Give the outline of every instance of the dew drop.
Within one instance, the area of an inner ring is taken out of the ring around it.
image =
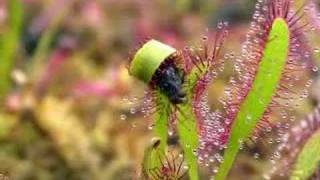
[[[136,112],[136,108],[131,108],[130,111],[131,114],[135,114]]]
[[[312,69],[313,72],[317,72],[319,70],[317,66],[314,66]]]
[[[260,156],[259,153],[254,153],[254,159],[259,159]]]
[[[131,105],[135,104],[134,103],[134,101],[130,100],[128,100],[128,104]]]
[[[276,161],[274,159],[270,159],[271,164],[274,165],[275,165]]]
[[[128,117],[124,114],[121,114],[120,117],[121,120],[126,120],[127,118]]]
[[[244,144],[242,139],[239,139],[238,141],[239,145],[239,149],[242,150],[243,148],[243,144]]]
[[[127,102],[128,101],[128,97],[124,97],[122,100],[123,102]]]
[[[264,176],[263,174],[263,178],[266,180],[270,180],[271,179],[269,175],[265,174]]]
[[[218,172],[218,168],[214,168],[213,170],[214,171],[212,172],[216,174]]]

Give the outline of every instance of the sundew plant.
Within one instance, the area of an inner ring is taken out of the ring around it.
[[[209,33],[201,39],[200,46],[178,49],[157,40],[151,39],[145,41],[131,58],[129,66],[129,74],[145,83],[148,87],[145,94],[142,111],[148,116],[152,116],[153,122],[150,128],[157,139],[145,152],[141,177],[148,179],[181,179],[187,177],[192,180],[201,179],[199,167],[203,166],[209,169],[212,179],[221,180],[226,179],[231,170],[240,151],[248,144],[264,141],[261,137],[268,137],[278,145],[269,158],[272,170],[261,174],[260,179],[272,179],[276,171],[283,177],[293,179],[319,178],[320,151],[319,126],[319,108],[305,120],[298,121],[298,126],[290,127],[295,119],[293,113],[303,99],[307,98],[308,89],[313,82],[304,76],[317,71],[313,61],[313,52],[306,40],[306,33],[316,29],[308,22],[306,13],[311,7],[309,1],[301,4],[290,0],[257,0],[251,23],[244,42],[241,46],[241,55],[230,54],[224,44],[228,42],[228,22],[219,22],[213,33]],[[226,64],[231,64],[234,73],[224,91],[224,95],[218,100],[221,104],[221,109],[212,109],[208,103],[208,89],[225,69]],[[167,143],[173,136],[178,137],[178,161],[177,155],[172,155],[172,145]],[[254,157],[258,158],[259,154]]]

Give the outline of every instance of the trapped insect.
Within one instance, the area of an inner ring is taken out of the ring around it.
[[[155,89],[159,89],[161,93],[168,97],[169,101],[173,104],[180,104],[186,102],[186,94],[183,89],[183,86],[185,74],[183,69],[178,67],[177,62],[178,57],[177,53],[175,49],[169,46],[155,40],[151,40],[144,44],[140,50],[136,54],[131,63],[130,67],[130,71],[132,75],[150,85]],[[161,54],[161,56],[153,56],[153,54]],[[143,73],[140,73],[141,70],[148,70]],[[157,48],[157,52],[152,52]]]
[[[152,79],[153,86],[160,89],[161,92],[167,96],[172,104],[180,104],[185,102],[186,100],[186,94],[183,90],[184,77],[184,73],[183,70],[179,69],[175,63],[175,59],[170,57],[163,62],[155,73]]]

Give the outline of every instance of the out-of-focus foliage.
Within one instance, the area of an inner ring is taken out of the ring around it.
[[[20,33],[22,22],[23,15],[22,12],[22,3],[18,0],[12,0],[7,3],[7,14],[8,22],[6,30],[1,34],[0,39],[0,51],[1,57],[0,57],[2,61],[0,65],[0,94],[1,98],[2,98],[8,89],[10,85],[9,74],[11,70],[14,63],[14,60],[19,41]]]
[[[251,0],[240,1],[206,0],[197,1],[193,0],[93,0],[89,1],[69,0],[8,0],[0,2],[0,41],[1,45],[0,62],[0,96],[4,97],[0,110],[0,173],[13,179],[110,179],[125,180],[140,177],[143,155],[152,134],[149,128],[150,122],[139,110],[144,92],[145,85],[128,76],[127,67],[130,54],[142,42],[151,37],[181,49],[187,44],[197,44],[208,27],[210,32],[216,31],[215,24],[220,20],[230,20],[230,34],[224,48],[233,54],[238,54],[241,48],[240,43],[244,41],[254,4]],[[273,144],[268,142],[270,137],[263,137],[263,144],[247,144],[245,150],[241,152],[230,175],[230,179],[261,179],[262,171],[266,169]],[[212,109],[222,106],[217,103],[230,76],[234,74],[230,63],[226,62],[224,73],[220,75],[209,90],[209,102]],[[306,100],[301,108],[292,113],[300,116],[312,108],[312,104]],[[201,179],[209,179],[212,170],[203,166],[200,171]],[[168,139],[170,145],[176,145],[177,136]],[[320,96],[317,90],[313,97]],[[258,159],[251,158],[258,153]],[[281,120],[274,118],[275,123]],[[311,43],[318,44],[316,40]]]

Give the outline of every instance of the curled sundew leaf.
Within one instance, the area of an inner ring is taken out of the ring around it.
[[[226,34],[225,25],[222,23],[218,26],[219,30],[212,46],[205,37],[203,48],[187,48],[183,51],[176,51],[166,45],[152,42],[153,40],[148,42],[139,49],[131,64],[129,70],[131,74],[149,85],[149,91],[147,91],[145,98],[143,111],[147,114],[154,114],[153,132],[159,137],[162,142],[166,142],[168,137],[168,131],[173,134],[176,128],[180,141],[179,141],[184,153],[184,156],[190,179],[198,179],[198,175],[197,158],[196,154],[199,146],[198,133],[202,136],[199,132],[205,125],[200,117],[196,114],[198,107],[194,105],[200,102],[199,97],[211,81],[216,76],[216,72],[212,70],[220,64],[218,60],[218,55]],[[173,95],[184,96],[183,100],[174,102],[170,96],[161,90],[157,80],[162,79],[157,76],[166,70],[168,64],[171,67],[178,67],[183,75],[182,86],[178,93]],[[159,147],[159,150],[164,152],[166,144],[162,143]],[[155,61],[146,63],[145,61]],[[156,162],[156,158],[152,161]]]
[[[154,134],[160,138],[162,142],[167,142],[168,136],[168,132],[173,133],[171,129],[175,129],[174,125],[177,125],[178,132],[180,139],[180,143],[184,152],[184,157],[186,161],[189,175],[190,179],[198,179],[197,159],[193,151],[197,149],[198,143],[198,136],[195,123],[195,119],[192,113],[192,105],[190,100],[191,96],[191,90],[186,89],[187,97],[188,100],[182,104],[173,104],[167,96],[153,84],[152,80],[150,86],[151,91],[149,102],[150,100],[155,104],[151,106],[154,111],[154,117],[153,130]],[[150,159],[152,159],[154,167],[160,167],[158,159],[162,157],[164,153],[160,154],[157,156],[151,156]],[[158,150],[160,152],[166,152],[166,143],[160,143]],[[185,76],[188,77],[188,75]],[[186,112],[186,114],[183,113]]]
[[[130,74],[140,80],[150,85],[151,85],[151,81],[153,76],[162,63],[171,55],[177,51],[173,48],[158,41],[154,40],[150,40],[141,47],[137,52],[133,58],[130,64],[129,71]],[[156,136],[158,136],[162,142],[167,142],[167,135],[168,131],[167,122],[169,116],[171,112],[169,99],[157,89],[150,88],[151,92],[150,94],[146,94],[146,98],[148,102],[149,100],[148,106],[150,106],[150,102],[153,101],[156,107],[146,107],[150,109],[155,109],[155,118],[153,130],[154,130]],[[161,147],[160,149],[164,150],[165,143],[161,143]]]
[[[158,156],[162,157],[165,151],[167,139],[168,139],[168,120],[170,116],[171,112],[171,104],[168,98],[156,88],[152,88],[152,79],[155,73],[162,63],[177,50],[167,45],[155,40],[150,40],[141,47],[134,56],[130,64],[129,71],[131,75],[144,82],[150,86],[150,90],[146,92],[145,98],[144,113],[150,113],[151,110],[154,115],[153,127],[152,128],[155,136],[159,137],[161,142],[157,148],[160,153],[156,157],[151,153],[148,159],[148,164],[154,168],[161,166]]]
[[[258,2],[256,6],[257,9],[253,16],[254,21],[252,23],[245,43],[242,52],[242,57],[236,62],[241,69],[236,69],[240,77],[237,83],[232,81],[233,89],[229,90],[227,99],[224,104],[226,111],[225,123],[231,127],[229,128],[230,133],[224,154],[223,161],[215,178],[219,180],[225,179],[228,173],[231,168],[239,149],[246,140],[255,134],[256,129],[261,123],[269,124],[268,118],[271,113],[273,108],[285,107],[284,102],[294,98],[289,96],[290,91],[288,87],[293,87],[299,78],[295,77],[294,72],[303,70],[302,61],[307,56],[300,54],[301,50],[297,47],[301,47],[301,30],[305,26],[299,27],[297,23],[301,17],[298,13],[290,13],[290,8],[291,2],[288,0],[268,0],[261,3]],[[270,129],[264,125],[265,129]]]
[[[130,65],[130,69],[129,70],[130,74],[146,83],[148,83],[151,81],[152,77],[163,61],[175,52],[177,51],[173,48],[158,41],[154,40],[151,40],[146,43],[138,51],[135,55]]]
[[[170,58],[174,58],[173,54],[177,51],[176,50],[164,44],[154,40],[150,40],[145,44],[138,51],[131,62],[129,71],[132,75],[146,83],[149,84],[152,90],[152,100],[155,105],[155,118],[153,128],[155,135],[159,137],[162,142],[167,142],[169,129],[169,118],[175,116],[173,112],[173,108],[177,108],[178,104],[173,104],[170,100],[159,88],[154,79],[157,70],[161,70],[163,64]],[[189,175],[191,179],[198,179],[197,164],[195,156],[193,155],[192,150],[197,147],[197,135],[195,126],[195,122],[193,118],[183,118],[186,116],[178,116],[178,127],[182,146],[184,150],[186,161],[188,162],[189,170]],[[159,153],[159,157],[151,155],[149,158],[155,168],[161,166],[158,159],[161,159],[164,153]],[[162,143],[159,147],[158,151],[165,152],[166,143]],[[189,133],[192,132],[192,139],[190,134],[186,134],[186,129],[183,127],[187,127]],[[181,106],[191,107],[191,104],[185,103],[186,104]],[[186,148],[185,144],[188,144],[188,148]],[[179,124],[183,123],[183,125]]]

